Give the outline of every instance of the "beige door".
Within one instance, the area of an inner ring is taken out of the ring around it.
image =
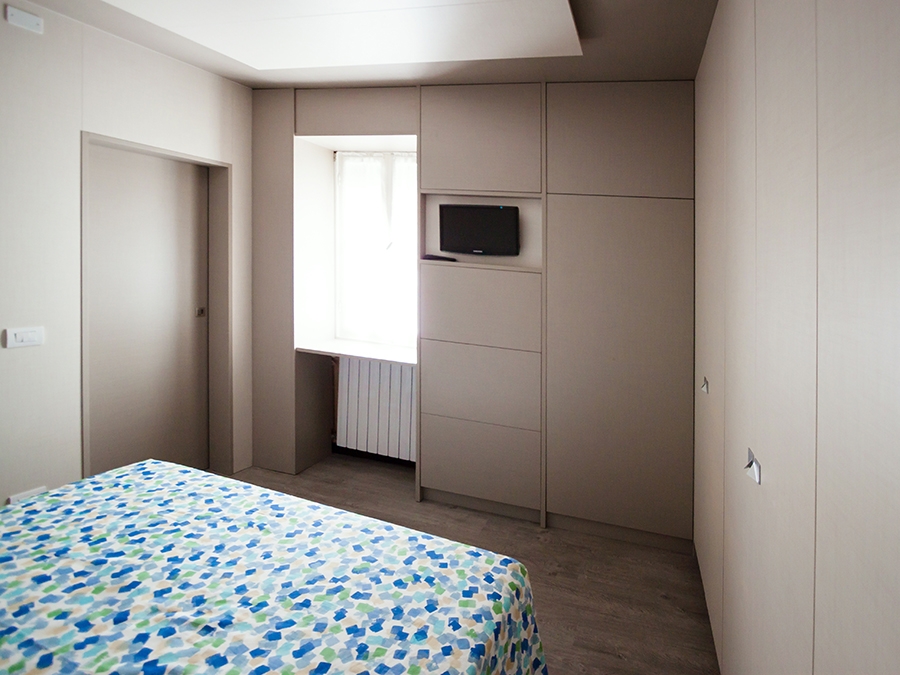
[[[209,467],[207,282],[208,220],[208,169],[187,163],[89,143],[84,161],[83,283],[84,471],[87,476],[148,458],[161,459],[199,468]]]

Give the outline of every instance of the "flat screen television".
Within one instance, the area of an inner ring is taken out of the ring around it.
[[[519,207],[512,206],[440,204],[440,249],[447,252],[499,256],[519,256]]]

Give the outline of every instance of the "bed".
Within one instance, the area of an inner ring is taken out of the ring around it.
[[[0,670],[27,673],[252,673],[364,673],[382,675],[513,673],[547,675],[526,569],[516,560],[444,539],[178,465],[152,460],[97,475],[0,510]]]

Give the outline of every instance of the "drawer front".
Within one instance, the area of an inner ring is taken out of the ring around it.
[[[534,509],[540,509],[540,458],[541,436],[539,432],[424,414],[421,417],[421,478],[423,487]]]
[[[541,348],[541,274],[488,270],[440,265],[422,265],[420,277],[421,309],[421,334],[422,338],[540,352]]]
[[[421,412],[536,431],[541,430],[541,357],[539,353],[427,340],[421,341]]]

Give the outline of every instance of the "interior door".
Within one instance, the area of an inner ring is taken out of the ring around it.
[[[188,163],[95,144],[85,144],[83,198],[83,325],[84,471],[86,476],[152,457],[199,468],[208,468],[209,456],[207,287],[208,283],[208,168]]]

